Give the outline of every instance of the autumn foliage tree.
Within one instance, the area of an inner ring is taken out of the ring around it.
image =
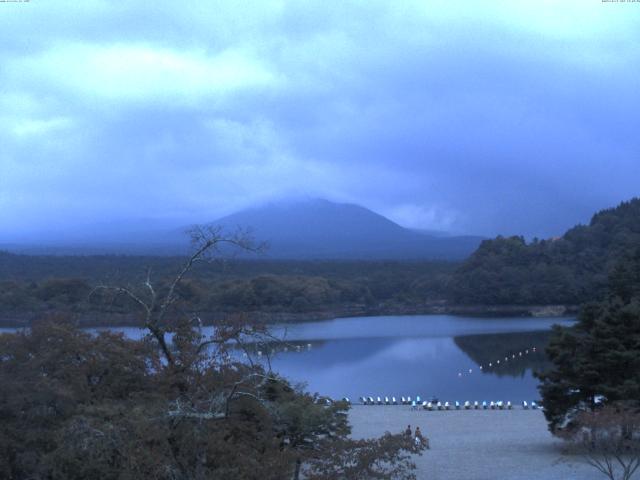
[[[148,335],[137,341],[112,332],[88,333],[59,317],[36,322],[30,329],[0,337],[0,478],[57,480],[106,479],[283,479],[301,475],[308,479],[334,478],[355,479],[376,478],[415,479],[411,454],[419,454],[422,448],[400,433],[371,440],[350,440],[346,405],[304,392],[252,359],[246,344],[251,338],[270,336],[263,327],[248,324],[241,315],[216,324],[211,335],[205,335],[197,316],[180,314],[180,286],[194,264],[223,243],[251,249],[242,237],[223,237],[218,230],[200,229],[195,233],[196,249],[169,286],[161,291],[154,287],[151,272],[142,286],[100,286],[94,294],[123,295],[139,307],[141,323]]]

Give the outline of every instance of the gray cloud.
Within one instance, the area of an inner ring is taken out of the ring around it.
[[[290,195],[320,196],[364,204],[408,226],[487,234],[555,235],[597,210],[638,194],[640,138],[636,133],[640,96],[640,80],[634,67],[640,59],[640,6],[569,1],[556,4],[533,2],[383,2],[198,2],[186,7],[166,0],[147,5],[97,1],[7,4],[0,8],[0,219],[8,235],[89,220],[139,217],[207,220],[257,202]]]

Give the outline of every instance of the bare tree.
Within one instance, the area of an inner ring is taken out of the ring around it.
[[[101,290],[110,292],[116,295],[124,295],[134,302],[142,312],[143,316],[142,327],[148,330],[150,335],[155,339],[162,354],[168,365],[175,366],[175,360],[166,338],[167,333],[171,333],[176,323],[172,320],[167,320],[169,314],[179,299],[177,292],[178,287],[195,265],[200,262],[219,259],[222,254],[232,254],[239,251],[257,253],[261,252],[266,248],[265,244],[256,243],[248,230],[238,230],[231,234],[226,233],[221,227],[212,225],[194,226],[189,232],[194,250],[170,282],[166,293],[160,293],[153,283],[151,277],[151,269],[147,270],[146,281],[140,286],[128,286],[98,285],[90,294]],[[246,333],[246,325],[241,325],[236,322],[236,326],[229,328],[219,328],[214,330],[214,335],[210,338],[202,340],[198,347],[198,352],[212,344],[223,344],[232,339],[239,339],[242,333]],[[198,315],[188,319],[196,323],[200,330],[202,326]]]
[[[570,441],[575,451],[583,455],[587,463],[599,471],[610,480],[630,480],[640,468],[640,412],[632,407],[622,404],[611,404],[594,411],[587,411],[578,415],[575,420],[575,426],[569,431],[564,432],[563,436]]]
[[[210,336],[203,335],[201,318],[196,314],[184,315],[180,322],[176,318],[176,307],[180,299],[179,286],[198,263],[215,261],[220,262],[239,252],[248,253],[262,253],[267,244],[255,242],[248,230],[240,230],[228,235],[221,227],[212,225],[196,226],[189,230],[193,251],[164,289],[159,288],[152,282],[150,269],[142,285],[134,286],[98,285],[93,292],[102,291],[130,298],[142,313],[142,328],[146,329],[155,341],[167,367],[184,371],[200,364],[221,364],[229,361],[229,349],[239,347],[244,353],[245,359],[250,368],[240,374],[241,368],[229,369],[238,372],[229,383],[212,388],[211,384],[204,382],[201,388],[184,389],[183,396],[176,398],[168,412],[168,416],[173,418],[211,420],[228,418],[231,402],[240,398],[251,398],[264,404],[263,392],[267,382],[279,382],[279,378],[271,372],[270,355],[266,355],[268,368],[265,373],[257,369],[252,350],[247,343],[282,342],[282,340],[271,335],[265,326],[252,323],[245,315],[235,315],[216,323]],[[173,334],[173,345],[166,339],[169,334]]]

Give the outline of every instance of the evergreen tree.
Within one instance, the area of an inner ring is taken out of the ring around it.
[[[609,294],[603,301],[586,305],[582,310],[577,324],[572,327],[556,327],[547,352],[554,366],[552,370],[540,375],[542,382],[540,389],[550,430],[555,433],[562,427],[569,425],[580,412],[592,410],[600,403],[622,403],[640,408],[640,249],[617,264],[612,270],[609,280]]]

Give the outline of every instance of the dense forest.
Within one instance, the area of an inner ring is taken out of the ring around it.
[[[278,320],[316,318],[336,314],[341,315],[407,311],[412,312],[442,303],[446,295],[445,285],[458,264],[447,262],[355,261],[235,260],[204,262],[196,265],[188,279],[181,283],[179,292],[183,308],[187,311],[200,313],[204,317],[238,312],[260,314],[254,317]],[[92,290],[99,285],[142,286],[148,272],[161,288],[166,288],[168,280],[173,277],[184,259],[177,257],[100,256],[75,257],[71,256],[31,256],[0,253],[0,315],[6,319],[14,319],[19,323],[44,312],[63,311],[74,314],[84,323],[102,323],[98,315],[110,314],[110,323],[131,322],[131,306],[125,298],[105,298]]]
[[[483,241],[478,249],[453,275],[448,285],[449,300],[458,304],[481,304],[485,305],[508,304],[567,304],[576,305],[602,296],[606,288],[608,275],[617,261],[632,253],[640,244],[640,198],[635,198],[614,208],[601,211],[594,215],[588,225],[579,225],[567,231],[562,237],[546,240],[535,239],[528,244],[523,237],[504,237]]]

